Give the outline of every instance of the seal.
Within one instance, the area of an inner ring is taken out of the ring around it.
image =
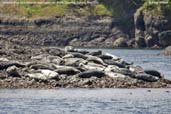
[[[113,55],[109,53],[107,53],[104,55],[111,56],[113,60],[120,60],[121,58],[117,56]]]
[[[106,55],[99,55],[97,56],[103,60],[108,59],[112,59],[113,57]]]
[[[85,50],[79,49],[77,49],[77,52],[83,54],[88,54],[90,52]]]
[[[80,53],[74,52],[73,53],[69,53],[71,54],[75,57],[73,58],[78,58],[87,59],[88,57],[87,56]]]
[[[64,59],[70,58],[74,58],[74,54],[73,56],[70,52],[70,54],[67,54],[62,57]]]
[[[109,65],[113,65],[117,66],[121,68],[125,68],[126,66],[125,65],[118,62],[112,59],[108,59],[104,60],[104,63]]]
[[[90,63],[89,63],[86,65],[82,63],[81,64],[80,62],[79,67],[85,70],[93,70],[102,71],[106,68],[104,66],[96,64]]]
[[[69,59],[64,59],[64,64],[67,66],[73,66],[78,67],[80,63],[87,63],[87,61],[81,58],[67,58]]]
[[[34,64],[30,65],[30,68],[32,69],[39,70],[37,69],[42,69],[55,70],[48,64],[44,64],[36,63],[38,64]]]
[[[163,77],[161,73],[155,70],[144,70],[145,73],[155,76],[159,78],[162,78]]]
[[[60,68],[56,70],[55,71],[60,74],[73,75],[80,73],[81,72],[77,69],[73,67],[65,66],[67,67]]]
[[[144,69],[140,66],[129,66],[129,70],[136,73],[143,73],[144,71]]]
[[[95,63],[100,64],[106,66],[108,65],[105,63],[104,62],[101,58],[94,56],[89,55],[87,59],[85,60],[89,61],[93,61]]]
[[[25,75],[31,78],[33,78],[39,80],[47,80],[54,79],[58,79],[58,73],[54,71],[43,69],[45,70],[39,70],[33,73],[29,73]]]
[[[97,56],[102,54],[102,51],[100,50],[97,51],[88,53],[88,55]]]
[[[78,74],[77,76],[81,78],[90,78],[94,76],[95,77],[100,78],[105,76],[105,73],[102,71],[90,70],[91,71],[86,71]]]
[[[125,78],[126,76],[122,74],[118,73],[110,72],[105,72],[106,76],[108,76],[112,78]]]
[[[6,69],[11,66],[21,67],[25,67],[25,65],[21,63],[17,62],[13,61],[15,62],[11,61],[5,61],[3,62],[4,61],[0,62],[0,70]]]
[[[137,79],[138,79],[149,82],[155,82],[159,80],[159,78],[145,73],[142,73],[138,74],[134,77]]]

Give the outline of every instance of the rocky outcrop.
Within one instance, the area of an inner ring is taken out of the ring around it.
[[[156,15],[149,13],[142,7],[140,7],[136,12],[134,15],[135,27],[135,41],[136,39],[135,46],[138,47],[157,47],[165,47],[170,45],[170,36],[171,24],[171,20],[165,16],[161,15]]]
[[[164,79],[163,75],[159,72],[154,70],[148,69],[150,70],[145,70],[141,67],[137,66],[132,63],[130,63],[115,55],[112,55],[108,53],[102,53],[102,51],[89,52],[85,50],[76,49],[71,47],[67,47],[64,49],[53,47],[36,47],[32,48],[28,47],[20,47],[16,48],[0,49],[2,51],[5,53],[1,53],[0,66],[4,66],[0,70],[1,75],[0,80],[0,87],[4,88],[7,87],[13,88],[14,87],[27,87],[25,88],[35,87],[35,83],[39,87],[43,88],[46,87],[52,88],[61,87],[74,87],[95,88],[104,87],[111,88],[122,87],[126,88],[145,87],[170,87],[171,84],[169,80]],[[11,56],[7,55],[8,50],[10,53],[13,49],[13,55]],[[27,52],[31,53],[22,53],[23,48]],[[51,53],[53,49],[53,53]]]
[[[108,16],[83,16],[79,17],[75,16],[59,16],[61,17],[56,16],[56,17],[40,19],[31,20],[23,19],[1,19],[0,24],[0,37],[6,40],[23,45],[35,45],[50,46],[48,45],[55,46],[63,46],[70,45],[80,47],[113,47],[113,42],[120,37],[126,38],[130,37],[121,29],[123,19],[121,18],[115,18]],[[116,27],[112,25],[117,24]]]

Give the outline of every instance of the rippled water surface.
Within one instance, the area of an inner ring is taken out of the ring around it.
[[[48,90],[24,90],[21,89],[17,90],[0,90],[0,114],[170,114],[171,110],[171,93],[170,89],[113,89],[91,89],[93,90],[85,89],[70,89]]]
[[[5,90],[0,90],[0,114],[171,114],[171,89],[64,89],[54,90],[20,89],[13,90],[7,89],[3,89]],[[165,74],[165,77],[171,79],[171,58],[159,55],[162,50],[140,50],[118,49],[104,49],[102,51],[114,54],[123,58],[128,61],[133,62],[138,65],[142,66],[146,69],[155,69],[160,71]],[[92,51],[97,49],[86,49]]]

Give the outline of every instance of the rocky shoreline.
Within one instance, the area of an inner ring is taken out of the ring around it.
[[[171,31],[171,25],[170,20],[164,17],[158,17],[147,14],[145,14],[141,8],[134,14],[134,17],[129,15],[124,18],[122,17],[116,18],[118,17],[104,16],[79,16],[81,17],[73,16],[60,16],[43,18],[33,19],[25,19],[1,18],[0,16],[0,38],[6,40],[23,45],[56,46],[68,46],[68,45],[76,47],[87,47],[116,48],[153,48],[157,49],[160,48],[164,48],[171,45],[170,41]]]
[[[114,55],[107,53],[103,53],[100,49],[95,52],[90,52],[85,50],[75,49],[72,47],[65,47],[65,49],[54,47],[21,47],[21,46],[8,43],[0,48],[0,88],[171,88],[171,81],[164,78],[164,77],[160,72],[153,70],[145,70],[141,67],[125,61],[121,58]],[[5,43],[1,41],[1,44],[5,44]]]

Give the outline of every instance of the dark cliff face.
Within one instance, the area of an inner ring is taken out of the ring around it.
[[[167,17],[163,15],[155,15],[147,13],[144,12],[142,8],[141,8],[137,10],[138,11],[134,14],[135,26],[135,33],[136,45],[139,47],[165,47],[171,45],[171,22],[170,18]]]
[[[112,17],[106,16],[84,17],[66,16],[64,17],[56,17],[47,19],[27,20],[11,20],[9,19],[5,20],[1,20],[0,27],[0,34],[2,38],[4,38],[9,41],[25,45],[37,45],[50,46],[48,45],[55,46],[60,46],[71,45],[75,46],[96,47],[113,47],[113,42],[118,38],[122,37],[127,39],[128,35],[122,31],[119,27],[122,23],[117,19],[115,21]],[[119,25],[112,27],[115,22]]]

